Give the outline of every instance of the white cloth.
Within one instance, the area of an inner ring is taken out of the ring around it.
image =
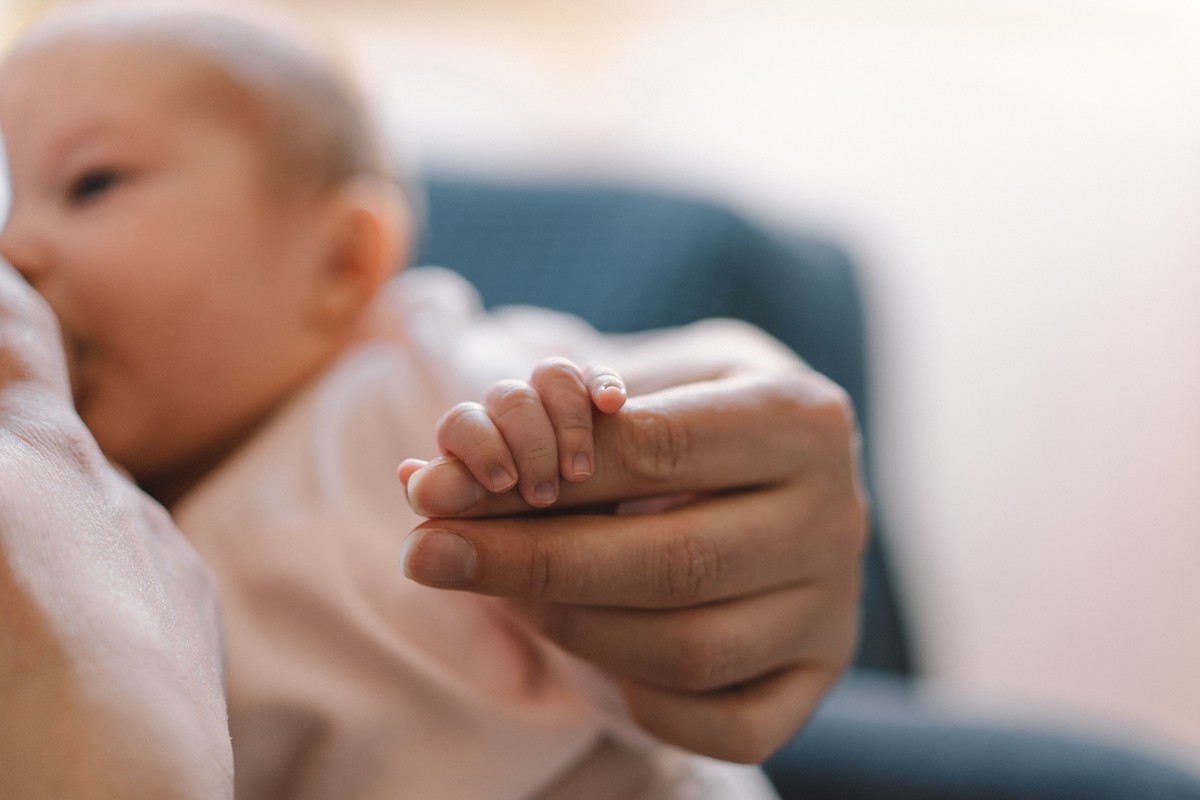
[[[435,455],[434,426],[441,413],[500,377],[521,377],[549,350],[572,358],[602,354],[606,341],[575,319],[530,309],[486,316],[463,280],[440,270],[417,270],[398,279],[381,298],[379,310],[391,327],[385,335],[357,346],[319,380],[291,401],[243,448],[176,506],[176,520],[215,570],[220,580],[229,667],[228,691],[238,800],[445,798],[452,800],[730,799],[776,797],[760,771],[690,755],[656,742],[628,722],[615,688],[596,671],[530,632],[504,600],[422,587],[401,576],[398,558],[404,535],[420,521],[408,507],[394,470],[402,457]]]

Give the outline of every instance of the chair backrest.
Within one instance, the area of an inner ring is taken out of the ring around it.
[[[847,390],[855,404],[866,442],[870,442],[862,308],[853,266],[842,249],[818,237],[778,236],[719,206],[698,200],[636,189],[567,184],[501,184],[443,177],[429,179],[425,186],[425,218],[415,262],[453,268],[474,283],[489,306],[522,303],[557,309],[578,315],[603,331],[626,332],[681,324],[708,317],[725,316],[746,320],[774,335]],[[877,522],[868,556],[859,665],[902,672],[913,669],[909,643]]]

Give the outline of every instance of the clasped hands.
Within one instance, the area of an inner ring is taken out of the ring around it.
[[[634,719],[662,740],[711,756],[741,762],[761,762],[794,735],[851,659],[856,640],[861,561],[866,539],[867,513],[857,465],[857,435],[848,400],[840,389],[798,363],[791,370],[751,370],[630,398],[617,413],[594,415],[594,474],[581,482],[562,481],[556,501],[547,509],[528,491],[488,492],[457,457],[405,463],[400,470],[413,507],[430,519],[411,533],[405,547],[405,574],[422,584],[510,598],[547,637],[618,679]]]

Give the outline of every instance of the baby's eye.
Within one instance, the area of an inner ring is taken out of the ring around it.
[[[71,184],[68,194],[70,200],[77,204],[86,203],[99,197],[114,187],[122,177],[116,170],[106,169],[96,169],[84,172]]]

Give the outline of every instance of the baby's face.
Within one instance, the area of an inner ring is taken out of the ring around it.
[[[0,251],[45,297],[61,321],[76,405],[103,448],[153,491],[188,472],[202,472],[220,459],[314,368],[318,355],[304,312],[302,272],[315,212],[301,203],[272,202],[263,185],[260,153],[248,133],[197,106],[195,63],[146,47],[77,40],[26,50],[0,69],[0,124],[6,140],[13,190],[12,214],[0,236]]]

